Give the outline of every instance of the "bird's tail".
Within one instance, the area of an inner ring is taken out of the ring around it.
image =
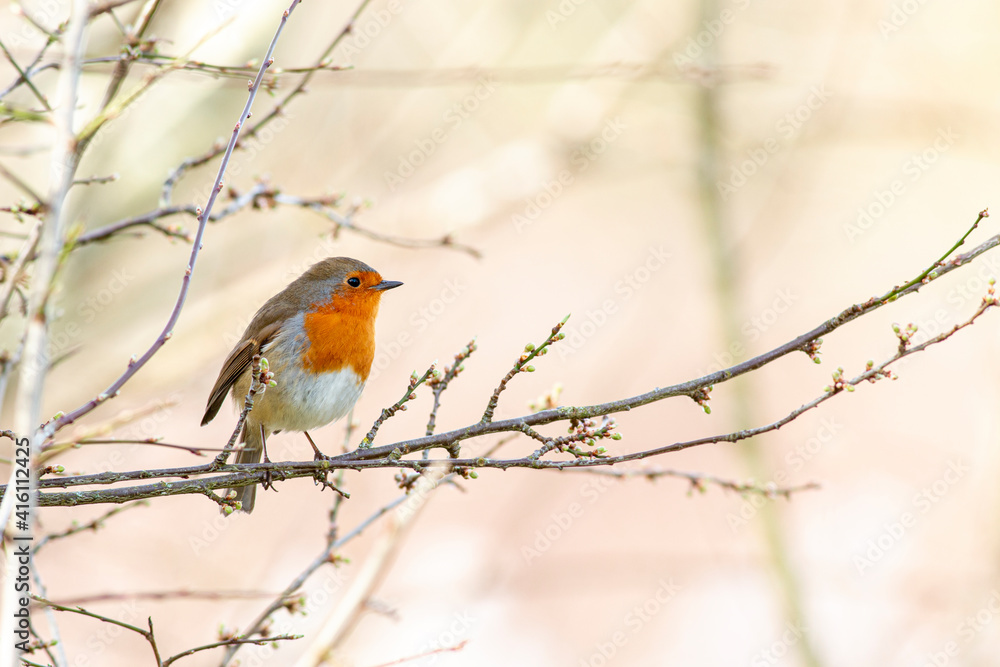
[[[246,463],[256,463],[260,461],[263,448],[262,433],[259,425],[249,423],[244,425],[241,435],[241,441],[243,445],[243,449],[237,453],[235,463],[239,464]],[[227,489],[227,496],[230,491],[236,491],[237,495],[236,500],[241,502],[241,511],[248,513],[253,511],[257,485],[255,484],[233,489]]]

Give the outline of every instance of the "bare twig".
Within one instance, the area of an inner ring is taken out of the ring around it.
[[[82,234],[77,239],[74,245],[78,247],[105,240],[126,230],[141,226],[147,226],[162,233],[169,238],[176,238],[189,242],[193,242],[193,236],[176,226],[159,224],[157,221],[162,218],[182,213],[194,216],[199,216],[199,208],[193,205],[185,205],[162,208],[142,215],[124,219]]]
[[[78,179],[73,181],[72,185],[84,185],[105,184],[115,182],[120,179],[120,175],[116,173],[106,176],[94,176],[83,179]]]
[[[84,524],[78,525],[74,525],[62,532],[49,534],[41,538],[34,548],[32,553],[37,554],[40,549],[50,542],[56,540],[68,537],[83,532],[91,530],[96,531],[101,528],[106,520],[125,511],[142,506],[148,506],[148,502],[143,501],[133,503],[114,508],[94,519]]]
[[[382,507],[359,524],[351,531],[342,537],[336,538],[336,509],[342,501],[340,495],[335,498],[334,511],[331,512],[331,526],[330,537],[321,553],[300,573],[290,583],[251,623],[243,636],[252,637],[260,632],[266,625],[272,614],[286,606],[309,577],[325,564],[330,563],[336,566],[340,561],[336,556],[335,552],[347,543],[360,535],[380,518],[407,500],[408,496],[404,495]],[[219,667],[226,667],[239,647],[232,647],[226,654]]]
[[[162,663],[162,667],[167,667],[178,659],[191,655],[197,652],[223,647],[236,647],[248,644],[262,645],[266,645],[274,642],[301,639],[303,635],[285,635],[274,636],[258,638],[250,638],[240,637],[227,639],[194,648],[187,650],[165,659]]]
[[[464,640],[455,645],[436,648],[427,650],[417,654],[377,665],[376,667],[391,667],[427,657],[433,655],[444,653],[461,651],[467,644],[469,640]]]
[[[0,47],[7,59],[27,85],[38,100],[39,100],[46,111],[51,112],[52,108],[47,99],[38,89],[31,80],[29,75],[20,67],[4,43],[0,40]]]
[[[45,199],[28,184],[16,174],[7,169],[7,168],[0,163],[0,174],[32,199],[38,204],[38,209],[32,214],[36,215],[45,213],[49,209]]]
[[[158,437],[147,438],[135,440],[131,439],[97,439],[85,438],[66,443],[56,443],[56,446],[112,445],[131,444],[160,447],[183,450],[198,456],[205,456],[204,452],[222,452],[225,448],[213,447],[206,447],[186,445],[162,442]]]
[[[333,208],[342,198],[328,196],[306,197],[283,194],[273,185],[265,181],[260,181],[244,193],[231,192],[232,199],[225,208],[213,213],[208,222],[214,223],[247,209],[272,209],[279,205],[292,206],[315,212],[334,223],[334,235],[343,229],[382,243],[407,248],[427,248],[438,247],[457,250],[475,257],[482,256],[477,249],[454,241],[450,235],[426,239],[401,237],[379,233],[355,223],[353,212],[343,216]],[[144,214],[120,220],[82,234],[76,241],[77,247],[107,240],[127,230],[144,226],[160,232],[165,236],[191,242],[191,235],[175,225],[164,225],[159,222],[163,218],[180,215],[198,216],[198,209],[193,205],[163,206]]]
[[[511,379],[520,372],[534,372],[534,367],[526,364],[536,357],[545,355],[549,346],[566,336],[560,333],[561,329],[569,319],[569,314],[563,320],[553,327],[550,334],[545,341],[536,348],[533,344],[526,345],[524,352],[515,363],[511,370],[501,381],[495,390],[482,416],[481,423],[488,424],[492,421],[500,396]]]
[[[382,410],[380,415],[373,424],[371,429],[359,445],[359,449],[366,449],[370,448],[379,429],[384,421],[396,414],[397,412],[406,410],[405,404],[416,397],[414,392],[419,386],[425,382],[434,374],[436,364],[433,362],[426,372],[418,378],[415,371],[411,375],[406,392],[397,402],[388,408]]]
[[[235,445],[236,441],[243,429],[247,418],[254,406],[255,397],[262,395],[273,380],[273,374],[269,372],[267,362],[258,354],[252,356],[251,365],[251,383],[236,425],[230,438],[220,454],[216,458],[211,465],[217,468],[225,464]]]
[[[481,258],[481,252],[473,247],[455,242],[449,234],[437,239],[416,239],[382,234],[357,225],[353,220],[353,216],[343,216],[321,203],[301,198],[278,194],[274,197],[274,201],[278,203],[298,206],[315,212],[333,222],[336,226],[335,231],[341,228],[346,229],[376,241],[405,248],[421,248],[442,247],[456,249],[477,258]]]
[[[40,218],[33,225],[15,260],[6,273],[6,280],[3,285],[3,289],[0,293],[0,319],[6,316],[9,303],[30,256],[34,253],[40,237],[43,222]]]
[[[66,606],[78,606],[90,603],[129,600],[169,600],[180,599],[203,600],[247,599],[268,598],[274,597],[276,593],[269,591],[247,590],[223,591],[190,591],[182,589],[178,590],[134,592],[122,593],[101,593],[65,599],[54,600],[55,603]]]
[[[440,399],[442,394],[453,380],[464,370],[464,362],[476,349],[476,339],[472,339],[455,357],[451,367],[445,367],[443,374],[432,376],[427,383],[433,394],[433,404],[425,431],[425,435],[429,436],[433,434],[436,428],[437,413],[440,407]]]
[[[58,611],[74,613],[88,617],[135,632],[144,638],[151,646],[157,667],[165,667],[160,657],[156,642],[151,618],[148,619],[148,631],[134,625],[78,607],[63,606],[36,595],[32,595],[31,599],[40,604]]]
[[[812,482],[800,485],[783,487],[770,483],[761,484],[752,480],[745,482],[738,482],[704,474],[660,468],[643,468],[623,470],[619,469],[585,468],[564,471],[568,473],[579,473],[620,479],[641,478],[652,481],[662,477],[669,477],[687,480],[692,491],[705,492],[708,485],[714,486],[743,495],[759,495],[767,497],[783,497],[790,500],[792,494],[821,488],[819,484]]]
[[[109,81],[101,107],[102,112],[110,105],[128,74],[132,63],[141,53],[142,40],[153,16],[161,4],[161,0],[147,0],[140,11],[137,21],[132,22],[133,28],[125,34],[125,43],[128,48],[124,49],[119,57],[114,71]],[[108,0],[91,8],[91,16],[95,16],[135,0]],[[175,69],[177,65],[182,66],[189,59],[185,58],[177,59],[181,62],[171,63],[168,69]]]

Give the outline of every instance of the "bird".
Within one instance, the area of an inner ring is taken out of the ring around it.
[[[346,257],[329,257],[318,262],[261,306],[224,362],[208,399],[201,425],[207,424],[216,416],[229,392],[238,409],[242,407],[251,384],[251,368],[253,357],[258,354],[267,359],[274,381],[255,402],[245,421],[240,438],[243,448],[237,452],[236,463],[257,463],[262,455],[267,464],[266,440],[269,435],[281,431],[304,431],[318,459],[324,457],[307,432],[340,419],[352,409],[362,393],[374,359],[375,343],[375,322],[382,294],[401,285],[399,281],[383,280],[379,273],[361,261]],[[239,503],[235,508],[250,514],[254,507],[256,484],[227,490],[227,498],[235,489]]]

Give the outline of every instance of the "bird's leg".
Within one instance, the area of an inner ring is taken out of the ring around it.
[[[263,463],[271,463],[271,462],[267,454],[266,443],[266,432],[263,424],[261,424],[260,429],[263,453]],[[272,476],[270,471],[265,471],[262,487],[265,491],[274,488],[275,492],[277,490],[272,483]]]
[[[304,431],[303,432],[314,452],[314,461],[324,460],[327,458],[318,448],[315,444],[308,432]]]

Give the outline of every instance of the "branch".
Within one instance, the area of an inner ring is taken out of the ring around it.
[[[334,236],[344,229],[373,240],[390,245],[407,248],[425,248],[440,247],[454,249],[478,258],[482,255],[477,249],[454,241],[449,234],[438,238],[418,239],[382,234],[358,225],[354,220],[355,208],[345,216],[332,209],[342,198],[329,196],[307,197],[282,194],[276,186],[262,180],[242,194],[230,189],[232,200],[225,208],[212,214],[208,222],[215,223],[246,209],[273,209],[280,205],[299,207],[318,214],[334,223]],[[189,242],[193,240],[189,234],[177,226],[159,224],[160,219],[182,214],[196,216],[200,213],[195,205],[174,205],[161,207],[141,215],[127,218],[81,234],[75,243],[76,247],[107,240],[120,233],[141,226],[147,226],[170,238],[175,238]]]
[[[135,592],[125,593],[100,593],[53,601],[59,604],[69,606],[79,606],[86,603],[131,600],[166,600],[181,599],[204,600],[253,599],[264,597],[273,597],[275,593],[268,591],[247,590],[225,591],[191,591],[183,589],[177,590]]]
[[[70,607],[57,604],[37,595],[31,595],[31,599],[40,604],[58,611],[70,612],[96,619],[102,622],[121,627],[141,635],[150,645],[153,652],[157,667],[164,667],[165,663],[161,660],[156,642],[151,618],[148,619],[148,631],[128,623],[92,612],[81,607]]]
[[[7,279],[4,284],[3,290],[0,294],[0,319],[6,316],[8,311],[8,305],[26,265],[28,258],[34,253],[40,237],[43,221],[38,219],[33,226],[16,259],[6,274]]]
[[[281,635],[254,639],[248,638],[231,638],[187,650],[170,657],[162,662],[162,667],[167,667],[178,659],[191,655],[198,652],[215,648],[226,647],[235,647],[247,644],[264,645],[279,641],[301,639],[304,635],[291,635],[285,634]]]
[[[819,489],[821,485],[812,482],[796,486],[780,487],[770,483],[760,484],[753,481],[737,482],[705,474],[658,468],[644,468],[627,470],[594,468],[584,468],[565,471],[569,473],[581,473],[622,479],[633,478],[644,478],[652,482],[661,477],[670,477],[684,479],[690,483],[690,490],[702,493],[707,492],[706,485],[711,485],[743,495],[761,495],[769,498],[780,497],[790,499],[792,494],[803,491]]]
[[[833,383],[821,395],[774,422],[756,428],[721,434],[611,457],[600,450],[581,452],[566,449],[576,457],[571,460],[554,460],[542,458],[548,451],[519,458],[500,459],[476,458],[437,460],[402,458],[407,455],[436,447],[456,451],[460,441],[505,432],[534,433],[534,427],[561,421],[576,422],[585,429],[584,420],[622,412],[674,396],[689,396],[700,400],[704,390],[715,382],[722,382],[760,367],[797,349],[815,358],[821,336],[902,296],[916,292],[922,285],[940,278],[1000,244],[1000,236],[996,236],[977,247],[948,261],[939,260],[918,279],[895,288],[882,297],[848,308],[811,331],[775,349],[718,373],[628,398],[590,406],[551,408],[513,419],[475,423],[466,427],[378,447],[363,448],[319,461],[195,466],[169,469],[103,473],[73,477],[40,480],[39,488],[64,488],[85,485],[108,485],[141,480],[161,480],[151,484],[120,488],[40,494],[39,503],[45,506],[124,502],[142,498],[198,493],[210,496],[211,490],[260,483],[269,475],[284,479],[313,476],[337,469],[400,468],[422,472],[433,466],[446,466],[461,472],[481,468],[581,468],[616,465],[710,443],[739,441],[777,429],[844,391],[849,391],[862,382],[873,382],[892,375],[887,368],[901,359],[946,340],[997,304],[992,288],[970,320],[917,346],[910,345],[911,330],[897,332],[901,342],[896,354],[876,367],[873,363],[854,379],[844,379],[842,369],[834,373]],[[190,478],[213,473],[222,474],[194,479]],[[517,362],[523,370],[528,359]],[[537,433],[542,442],[551,440]],[[600,428],[610,434],[604,423]]]
[[[436,428],[437,413],[440,407],[440,397],[450,384],[464,369],[463,363],[476,349],[476,339],[472,339],[454,358],[452,367],[446,367],[443,374],[437,374],[427,382],[433,393],[433,402],[425,432],[427,436],[433,435]]]
[[[386,663],[382,663],[375,667],[391,667],[438,654],[449,652],[457,652],[463,650],[469,640],[464,640],[453,646],[448,646],[431,649],[414,655],[402,658]]]
[[[435,371],[436,363],[432,363],[428,369],[422,376],[418,378],[415,371],[411,375],[406,392],[396,403],[388,408],[384,409],[373,425],[371,429],[359,445],[359,449],[369,449],[379,429],[384,421],[396,414],[397,412],[406,410],[405,404],[416,397],[415,392],[416,388],[428,380]]]
[[[49,534],[40,539],[33,549],[33,554],[37,554],[42,547],[54,540],[69,537],[78,533],[90,530],[96,531],[103,526],[104,521],[127,510],[136,508],[142,506],[148,506],[148,502],[143,501],[138,502],[114,508],[96,518],[91,521],[81,525],[73,525],[64,531],[57,533]]]
[[[199,208],[193,205],[186,205],[161,208],[142,215],[128,218],[82,234],[77,238],[75,246],[80,247],[96,242],[105,240],[125,230],[140,226],[147,226],[162,233],[169,238],[176,238],[189,242],[193,242],[193,237],[176,226],[157,224],[159,219],[182,213],[198,216]]]
[[[331,522],[329,536],[325,548],[254,620],[243,635],[247,637],[252,637],[264,630],[272,614],[284,607],[288,608],[291,599],[310,576],[326,563],[338,565],[340,560],[334,553],[348,542],[359,536],[376,521],[409,498],[408,494],[404,495],[382,507],[359,524],[351,531],[337,540],[337,528],[336,521],[337,511],[342,501],[342,496],[336,496],[331,514]],[[226,654],[220,666],[225,667],[236,652],[238,647],[232,647]]]
[[[549,346],[555,342],[562,339],[566,336],[560,333],[561,329],[569,319],[569,314],[562,321],[552,328],[551,332],[547,339],[536,348],[533,344],[526,345],[524,352],[515,363],[513,367],[503,379],[495,390],[485,410],[481,420],[481,424],[489,424],[492,420],[493,416],[498,404],[500,394],[504,391],[509,381],[520,372],[534,372],[534,367],[526,364],[536,357],[545,355]]]
[[[216,467],[223,466],[226,462],[235,445],[236,441],[242,430],[249,413],[253,410],[255,397],[259,394],[262,396],[268,386],[274,386],[273,374],[268,371],[269,366],[266,359],[262,358],[260,354],[255,354],[251,361],[251,383],[244,404],[233,432],[230,438],[220,454],[216,457],[212,464]]]

